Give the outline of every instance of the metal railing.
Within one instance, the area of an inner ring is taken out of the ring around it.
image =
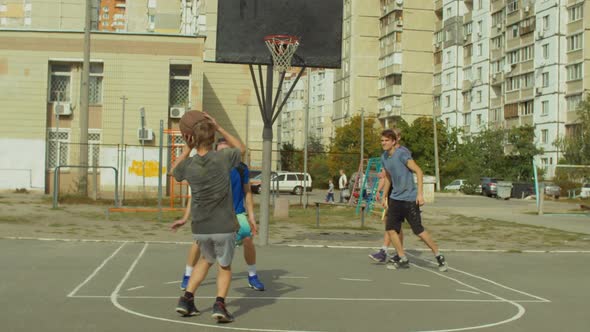
[[[113,169],[115,173],[115,191],[114,196],[115,206],[117,207],[119,206],[118,191],[118,171],[116,167],[110,166],[97,166],[91,165],[93,166],[69,165],[60,165],[54,168],[54,174],[53,197],[53,207],[54,209],[58,207],[59,180],[59,176],[60,172],[58,172],[60,168],[98,168]],[[96,187],[96,182],[95,185]]]

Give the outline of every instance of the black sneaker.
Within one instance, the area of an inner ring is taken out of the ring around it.
[[[195,316],[200,314],[194,303],[194,298],[186,298],[185,296],[181,296],[179,299],[176,309],[176,312],[186,317],[191,316]]]
[[[442,255],[438,255],[437,257],[436,255],[437,264],[438,262],[438,267],[439,271],[444,272],[448,271],[447,270],[447,265],[445,259],[446,258]]]
[[[218,323],[229,323],[234,321],[234,318],[232,314],[228,312],[226,308],[224,303],[218,301],[214,304],[213,308],[213,312],[212,317],[216,319]]]
[[[390,259],[387,265],[388,270],[389,269],[407,269],[410,267],[410,263],[408,259],[402,260],[401,259],[398,255],[396,255]]]

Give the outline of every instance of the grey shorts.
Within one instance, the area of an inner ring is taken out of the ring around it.
[[[235,233],[218,233],[216,234],[193,234],[193,238],[199,245],[201,256],[205,258],[210,264],[214,264],[217,261],[220,266],[226,267],[231,265],[233,259],[235,247],[235,240],[236,236]]]

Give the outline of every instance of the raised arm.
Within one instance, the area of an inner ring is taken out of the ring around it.
[[[240,149],[241,153],[243,154],[246,150],[246,148],[244,144],[237,138],[232,135],[220,126],[214,118],[208,114],[209,113],[204,112],[204,116],[211,121],[214,125],[217,131],[224,137],[227,142],[227,144],[231,146],[232,147]]]

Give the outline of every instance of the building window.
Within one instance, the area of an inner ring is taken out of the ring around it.
[[[464,126],[469,126],[471,122],[471,113],[466,113],[462,115],[463,119],[463,122]]]
[[[513,39],[518,37],[519,35],[519,29],[518,24],[513,24],[515,25],[512,25],[510,29],[511,29],[511,38]]]
[[[89,88],[89,103],[92,105],[98,105],[102,104],[102,93],[103,71],[103,63],[91,63],[90,67]]]
[[[569,21],[569,22],[573,22],[579,20],[583,18],[583,3],[580,4],[575,6],[574,6],[568,9]]]
[[[532,115],[534,111],[534,102],[532,101],[527,101],[522,104],[522,115]]]
[[[549,136],[548,129],[542,129],[541,132],[541,143],[543,144],[547,144],[549,140]]]
[[[451,76],[452,74],[451,73],[447,73],[446,75],[445,84],[448,85],[452,83],[452,76]]]
[[[509,77],[507,80],[507,86],[506,90],[508,91],[512,91],[517,90],[520,88],[520,77],[516,76],[514,77]]]
[[[541,115],[545,116],[548,115],[549,109],[549,101],[542,101],[542,106]]]
[[[451,6],[447,7],[446,11],[446,15],[445,19],[449,19],[451,17],[452,11],[451,7],[449,7]]]
[[[170,68],[170,87],[169,106],[190,107],[190,91],[191,69],[191,65],[172,65]]]
[[[519,5],[518,7],[519,1],[517,0],[509,0],[507,4],[507,13],[511,13],[517,11],[519,7]]]
[[[568,112],[574,112],[576,111],[578,107],[580,102],[582,102],[582,94],[577,94],[579,95],[573,95],[566,97],[567,109]]]
[[[549,57],[549,44],[546,44],[542,45],[543,60],[544,59],[548,59]]]
[[[548,87],[549,85],[549,74],[550,73],[546,72],[542,74],[542,87]]]
[[[446,54],[446,63],[450,63],[451,59],[451,51],[447,51]]]
[[[69,151],[70,134],[68,129],[59,129],[58,133],[54,127],[48,133],[48,140],[47,163],[47,168],[51,170],[60,165],[68,165]]]
[[[534,78],[534,74],[533,73],[530,73],[522,75],[522,87],[525,88],[531,88],[533,85]]]
[[[450,107],[450,96],[446,95],[448,96],[445,96],[445,107]]]
[[[483,75],[482,74],[482,67],[480,66],[481,67],[477,67],[476,74],[476,79],[480,81],[481,81]]]
[[[490,120],[492,122],[497,122],[501,121],[502,115],[502,110],[501,108],[491,109]]]
[[[573,51],[581,49],[583,46],[583,33],[578,34],[567,37],[567,51]]]
[[[100,130],[94,129],[89,129],[88,138],[88,156],[89,160],[88,161],[89,165],[96,166],[100,165],[100,151],[101,135]],[[89,170],[94,171],[92,168]]]
[[[479,43],[477,46],[477,54],[478,56],[482,56],[482,52],[483,48],[482,43]]]
[[[567,81],[583,79],[582,78],[583,72],[582,63],[579,63],[567,66],[566,65],[567,75]]]
[[[482,116],[481,114],[477,114],[476,117],[476,122],[477,126],[481,126],[482,122]]]
[[[532,45],[524,47],[521,50],[522,54],[521,59],[523,61],[532,60],[534,56],[534,46]]]
[[[542,17],[542,29],[543,31],[547,31],[549,27],[549,15],[546,15]]]
[[[511,64],[515,64],[519,62],[520,60],[520,54],[519,50],[517,50],[508,53],[508,63]]]
[[[477,94],[477,102],[480,103],[482,102],[482,91],[477,91],[476,96]]]
[[[50,86],[49,91],[49,101],[52,102],[61,101],[70,102],[71,77],[71,64],[51,64]]]

